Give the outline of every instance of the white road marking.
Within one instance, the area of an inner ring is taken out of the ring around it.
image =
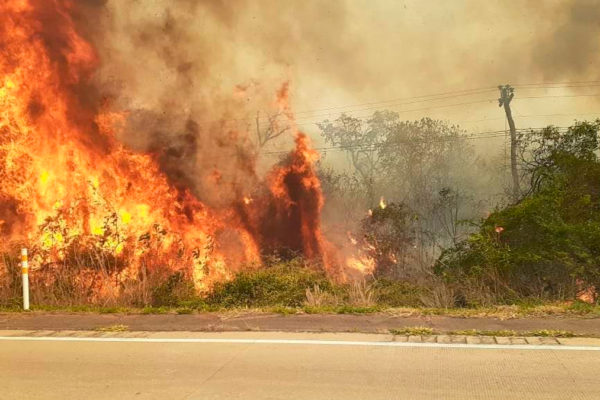
[[[112,337],[54,337],[0,336],[0,341],[41,341],[64,342],[124,342],[147,343],[188,343],[211,344],[265,344],[288,345],[317,345],[340,346],[362,346],[385,347],[446,348],[469,349],[490,349],[513,350],[547,350],[570,351],[600,351],[600,346],[541,345],[521,345],[477,344],[435,343],[397,342],[385,341],[381,342],[371,341],[314,340],[306,339],[238,339],[216,338],[134,338]]]

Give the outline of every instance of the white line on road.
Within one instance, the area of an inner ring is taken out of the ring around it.
[[[341,346],[363,346],[386,347],[406,347],[439,348],[478,349],[527,350],[548,350],[571,351],[600,351],[600,346],[541,345],[511,345],[487,344],[430,343],[398,342],[385,341],[381,342],[373,341],[351,341],[329,340],[291,339],[238,339],[216,338],[134,338],[112,337],[52,337],[2,336],[0,341],[41,341],[64,342],[126,342],[149,343],[188,343],[211,344],[265,344],[288,345],[318,345]]]

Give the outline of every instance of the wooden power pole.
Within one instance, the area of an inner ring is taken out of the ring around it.
[[[513,183],[513,200],[516,201],[519,199],[521,193],[520,188],[519,176],[517,166],[517,155],[518,147],[515,124],[511,112],[510,103],[514,96],[514,88],[509,85],[499,86],[498,87],[500,91],[499,107],[504,107],[510,130],[511,144],[511,151],[510,155],[511,161],[511,171]]]

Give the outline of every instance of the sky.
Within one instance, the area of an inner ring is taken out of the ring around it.
[[[120,102],[130,109],[141,108],[192,116],[200,123],[222,119],[246,120],[251,127],[256,112],[272,108],[274,94],[283,81],[290,81],[291,102],[299,127],[313,136],[318,145],[322,144],[315,123],[327,118],[335,118],[343,111],[358,117],[367,117],[379,108],[397,111],[404,119],[436,118],[459,124],[471,134],[505,129],[504,114],[497,102],[499,84],[511,84],[517,88],[512,105],[517,128],[539,127],[551,124],[564,127],[576,119],[587,119],[599,116],[600,74],[597,67],[600,56],[600,2],[595,0],[514,0],[510,1],[444,0],[338,0],[234,1],[156,0],[132,1],[108,0],[103,3],[95,41],[104,61],[99,79],[118,88]],[[483,148],[498,147],[504,138],[481,139]]]

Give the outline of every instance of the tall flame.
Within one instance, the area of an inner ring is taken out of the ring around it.
[[[205,288],[215,280],[227,279],[236,268],[246,262],[260,262],[262,252],[284,248],[298,252],[309,258],[325,261],[324,241],[320,228],[320,214],[323,203],[320,184],[313,167],[318,155],[310,147],[307,136],[297,133],[296,148],[284,163],[275,167],[264,184],[269,186],[251,197],[240,195],[240,203],[217,209],[209,207],[194,196],[188,188],[176,187],[162,171],[153,155],[131,151],[117,140],[117,133],[128,117],[125,112],[115,112],[91,82],[100,61],[95,49],[79,35],[71,16],[77,6],[76,0],[4,0],[0,6],[0,158],[0,232],[5,238],[24,241],[35,248],[38,262],[47,265],[64,261],[73,247],[84,243],[95,251],[126,259],[120,275],[134,278],[150,259],[156,267],[180,269],[190,273],[199,289]],[[288,113],[289,108],[279,95],[280,106]]]

